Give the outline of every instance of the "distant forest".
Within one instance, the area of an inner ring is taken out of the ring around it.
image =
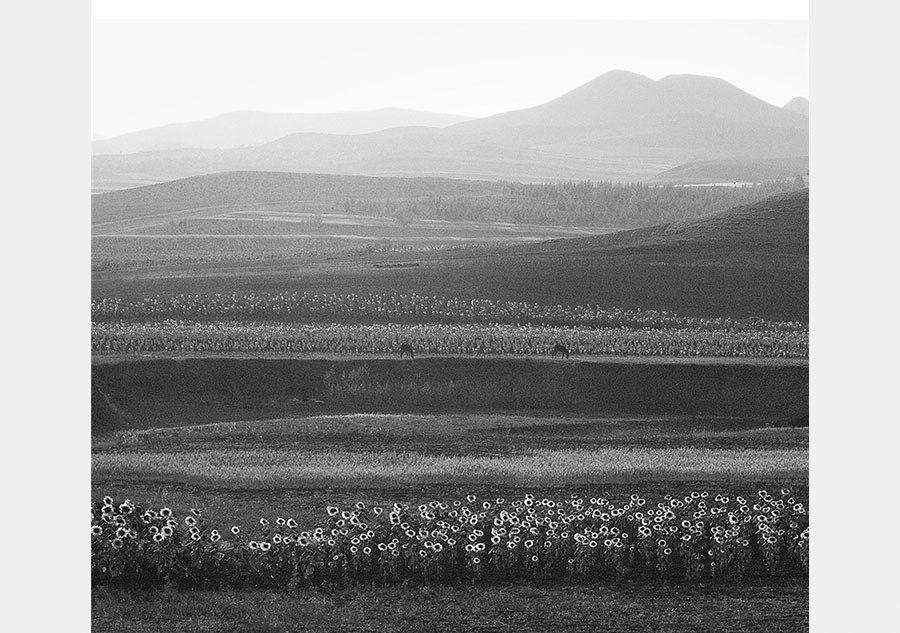
[[[392,217],[402,224],[417,219],[460,221],[493,221],[550,225],[613,227],[640,227],[693,219],[807,186],[802,175],[793,180],[774,181],[742,186],[685,186],[585,181],[548,184],[503,183],[503,193],[498,196],[430,196],[407,201],[346,199],[336,210],[347,214]]]

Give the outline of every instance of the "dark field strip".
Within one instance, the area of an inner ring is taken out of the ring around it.
[[[432,357],[409,360],[361,360],[226,358],[148,359],[92,364],[92,392],[98,412],[111,405],[119,414],[119,428],[144,428],[296,417],[351,411],[382,412],[492,412],[501,411],[562,412],[598,416],[617,415],[755,417],[787,424],[808,415],[809,365],[764,365],[738,362],[717,364],[690,362],[666,363],[549,361],[524,358],[468,358]]]
[[[344,451],[409,451],[435,455],[514,455],[537,448],[556,450],[620,448],[797,449],[809,449],[809,431],[807,427],[773,427],[770,420],[668,416],[657,418],[519,416],[494,414],[470,415],[392,415],[328,415],[272,420],[257,420],[118,432],[97,438],[92,443],[93,453],[149,451],[181,452],[221,449],[288,449],[299,452]]]
[[[551,631],[625,633],[675,631],[704,631],[754,633],[797,633],[809,629],[809,581],[805,579],[722,581],[709,584],[659,581],[617,582],[604,585],[543,586],[518,584],[492,587],[439,586],[431,587],[356,587],[333,591],[303,591],[292,594],[260,591],[130,592],[96,589],[92,591],[91,630],[95,633],[158,633],[318,632],[339,631],[394,633],[419,631],[526,632]]]
[[[472,299],[490,297],[500,300],[553,304],[591,304],[616,305],[626,309],[650,309],[671,311],[684,316],[761,317],[766,319],[808,321],[808,266],[805,255],[754,253],[752,258],[732,250],[699,253],[700,260],[689,254],[673,255],[652,250],[628,255],[612,253],[582,256],[577,253],[495,256],[479,249],[478,255],[445,250],[432,255],[433,259],[417,254],[422,266],[415,268],[373,268],[374,256],[306,265],[301,258],[237,264],[183,264],[144,270],[92,274],[91,294],[96,301],[106,298],[138,300],[157,295],[168,297],[184,294],[241,292],[246,293],[378,293],[401,292]]]
[[[180,483],[165,483],[142,481],[123,481],[93,476],[91,487],[91,500],[97,501],[107,494],[118,500],[130,499],[149,507],[170,507],[176,516],[185,517],[192,508],[201,508],[211,526],[225,531],[233,525],[258,527],[259,519],[294,518],[302,527],[310,528],[323,524],[327,519],[326,506],[352,507],[359,500],[370,506],[387,506],[398,503],[414,506],[434,500],[454,500],[473,493],[480,499],[519,498],[530,492],[537,498],[564,499],[573,493],[585,498],[603,496],[615,502],[625,503],[632,493],[639,493],[655,504],[666,495],[685,496],[694,491],[708,491],[713,497],[717,494],[755,498],[759,489],[774,492],[786,486],[797,500],[808,507],[809,495],[809,479],[711,482],[707,481],[659,481],[550,488],[492,485],[461,486],[436,484],[388,488],[326,489],[236,489]]]

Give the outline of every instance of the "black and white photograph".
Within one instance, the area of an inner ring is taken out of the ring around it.
[[[22,406],[9,416],[9,514],[3,539],[25,562],[8,575],[38,602],[12,630],[89,630],[95,633],[731,632],[890,631],[864,604],[842,607],[857,582],[879,585],[863,599],[883,607],[892,579],[893,502],[872,487],[891,478],[890,409],[876,410],[875,394],[895,391],[896,370],[879,369],[862,352],[892,358],[891,312],[874,303],[886,298],[896,215],[869,195],[891,188],[890,158],[866,152],[859,139],[893,142],[865,128],[890,106],[867,87],[886,82],[886,69],[850,56],[884,41],[831,40],[805,1],[737,8],[699,1],[546,7],[533,2],[419,8],[410,2],[342,3],[330,8],[263,1],[91,3],[90,15],[70,22],[84,74],[64,72],[65,42],[19,49],[23,60],[61,69],[58,80],[31,66],[15,78],[74,93],[68,98],[9,88],[35,117],[18,116],[17,136],[60,135],[66,113],[80,121],[75,157],[35,148],[12,154],[38,178],[13,185],[36,202],[7,210],[32,226],[8,231],[6,309],[24,320],[7,334],[25,355],[12,371],[29,389],[7,386]],[[873,113],[834,123],[841,93]],[[836,173],[827,161],[836,156],[848,164]]]
[[[808,20],[96,20],[92,24],[91,269],[91,578],[93,631],[799,631],[808,629],[809,487],[809,43]]]

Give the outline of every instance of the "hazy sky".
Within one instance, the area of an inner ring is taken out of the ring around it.
[[[809,24],[807,20],[651,21],[536,20],[524,21],[433,21],[94,20],[92,38],[93,129],[97,134],[114,135],[142,128],[206,118],[238,109],[283,112],[330,112],[396,107],[479,116],[528,107],[546,102],[612,69],[632,70],[655,79],[671,74],[688,73],[718,76],[779,107],[795,96],[809,94]]]

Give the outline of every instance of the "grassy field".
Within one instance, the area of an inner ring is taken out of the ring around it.
[[[420,242],[410,245],[403,242],[373,239],[368,240],[334,237],[262,234],[230,236],[204,235],[145,235],[137,236],[122,235],[94,236],[91,242],[93,272],[129,271],[152,269],[156,267],[210,264],[234,264],[291,258],[297,261],[311,261],[334,256],[351,256],[382,251],[401,252],[413,247],[421,247]]]
[[[315,452],[284,450],[221,450],[164,452],[160,451],[93,455],[92,470],[96,477],[158,481],[175,481],[249,488],[302,488],[306,487],[357,488],[361,486],[382,487],[444,483],[460,485],[519,484],[544,487],[656,480],[725,481],[733,479],[760,479],[766,476],[779,480],[794,479],[808,474],[808,455],[806,451],[788,450],[638,449],[577,450],[562,451],[536,450],[517,455],[483,456],[426,455],[407,452]]]
[[[368,504],[410,503],[453,498],[472,491],[482,496],[515,496],[525,491],[556,497],[575,491],[591,496],[601,490],[613,498],[626,499],[636,489],[655,495],[686,493],[699,488],[753,495],[758,488],[789,483],[805,499],[808,475],[808,428],[771,427],[771,420],[755,418],[722,418],[683,416],[574,417],[570,415],[446,414],[328,414],[267,421],[250,421],[119,431],[93,439],[93,496],[129,497],[187,512],[192,507],[205,507],[216,520],[252,523],[268,513],[280,511],[312,525],[324,518],[324,507],[332,502],[351,505],[360,499]],[[623,473],[621,469],[649,464],[655,466],[641,472]],[[227,472],[202,474],[203,463],[210,469]],[[308,479],[296,480],[301,469]]]
[[[152,227],[189,219],[224,219],[229,221],[272,217],[300,219],[305,214],[373,216],[387,220],[389,224],[437,220],[497,222],[516,224],[615,226],[639,226],[698,217],[793,189],[790,182],[767,181],[746,187],[716,188],[648,187],[640,183],[570,183],[535,185],[496,181],[435,178],[394,178],[283,172],[240,171],[210,174],[92,196],[92,226],[99,232],[125,232],[136,227]]]
[[[633,309],[667,310],[686,316],[759,317],[778,320],[808,320],[808,191],[768,199],[745,208],[682,226],[667,225],[620,234],[506,247],[487,244],[473,249],[435,249],[397,253],[347,254],[313,261],[302,253],[285,253],[283,241],[275,258],[232,262],[192,260],[190,253],[166,253],[164,265],[138,268],[96,270],[92,276],[92,297],[138,298],[196,293],[263,292],[363,293],[405,292],[468,299],[514,300],[548,304],[584,304]],[[375,268],[375,264],[413,258],[421,264],[414,268]],[[128,259],[128,241],[119,242],[118,253],[104,255],[105,260]],[[159,238],[163,248],[175,248],[176,240],[205,238]],[[240,248],[241,239],[220,239],[226,248]]]
[[[627,633],[671,631],[740,631],[744,633],[793,633],[808,629],[808,587],[805,580],[719,582],[713,586],[678,583],[617,583],[610,585],[514,585],[494,587],[415,587],[355,588],[336,591],[312,591],[289,595],[276,592],[164,592],[136,593],[95,588],[92,594],[92,632],[99,633],[170,631],[174,632],[259,633],[341,631],[392,633],[423,631],[541,632],[554,631]]]
[[[152,507],[170,507],[176,517],[189,516],[192,508],[201,508],[210,525],[225,533],[235,524],[249,535],[260,529],[260,519],[293,518],[301,530],[329,524],[325,506],[351,508],[360,501],[368,507],[448,501],[472,494],[478,499],[520,499],[529,493],[536,498],[603,497],[616,504],[627,503],[636,490],[652,504],[698,492],[755,498],[758,490],[788,486],[797,502],[808,504],[806,461],[808,434],[805,429],[767,428],[764,420],[745,419],[528,417],[501,415],[348,415],[126,431],[93,440],[92,498],[133,499]],[[808,590],[806,578],[752,577],[703,581],[641,579],[548,583],[362,585],[288,591],[120,591],[96,586],[92,593],[92,630],[299,631],[416,631],[431,630],[542,631],[546,630],[683,631],[706,627],[719,631],[798,631],[808,627]],[[655,471],[625,484],[594,467],[582,483],[548,487],[560,473],[555,468],[542,483],[525,478],[488,477],[475,483],[452,483],[454,474],[445,472],[433,482],[416,471],[410,479],[380,482],[370,474],[348,487],[339,483],[354,475],[346,469],[368,466],[374,472],[398,472],[409,466],[401,460],[413,453],[356,455],[341,463],[329,449],[392,446],[415,452],[420,462],[455,467],[479,458],[502,467],[505,475],[529,463],[516,457],[526,444],[546,446],[586,445],[616,447],[603,449],[616,463],[653,456],[723,457],[730,474],[712,481],[684,480],[670,472],[671,461],[657,462]],[[103,469],[102,459],[126,459],[148,455],[190,461],[202,455],[230,473],[257,458],[263,459],[251,487],[221,474],[199,482],[182,472],[155,482],[149,466],[125,475]],[[274,450],[292,454],[291,464],[326,467],[335,478],[280,488],[277,481],[279,466],[268,461]],[[789,455],[795,470],[783,474],[771,469],[736,471],[733,457],[770,460]],[[667,448],[631,450],[631,446],[654,442]]]
[[[195,360],[196,381],[182,360],[120,362],[98,358],[107,385],[119,385],[111,391],[140,421],[139,427],[100,435],[92,441],[92,498],[128,498],[152,507],[170,507],[179,518],[200,507],[209,523],[224,532],[236,525],[251,531],[261,518],[291,517],[308,530],[327,523],[326,506],[352,507],[361,500],[367,507],[447,501],[472,493],[480,499],[534,497],[556,499],[603,496],[621,505],[637,491],[652,503],[698,491],[751,498],[761,489],[776,490],[786,485],[801,504],[808,501],[808,429],[781,425],[785,420],[770,416],[625,415],[469,413],[315,414],[257,421],[245,404],[295,392],[297,380],[309,380],[309,362],[242,359]],[[625,580],[559,584],[538,583],[365,586],[288,591],[122,591],[96,586],[92,593],[92,630],[299,631],[544,630],[677,631],[708,627],[721,631],[797,631],[808,626],[808,592],[806,578],[751,577],[710,581]],[[229,408],[234,421],[200,425],[194,411],[222,385],[240,407],[213,406],[205,419],[222,419]],[[679,375],[703,366],[719,374],[733,365],[658,363]],[[384,369],[410,371],[410,364],[386,359]],[[511,371],[486,358],[488,373]],[[648,362],[630,362],[641,374]],[[709,376],[697,380],[709,389]]]
[[[696,534],[715,549],[706,528],[725,517],[694,515],[696,498],[739,505],[762,490],[787,491],[794,514],[767,521],[778,514],[766,500],[743,510],[730,543],[755,561],[750,574],[733,558],[681,543],[671,560],[706,565],[703,579],[610,578],[602,560],[591,582],[535,582],[540,574],[525,561],[518,583],[479,576],[472,565],[434,585],[423,575],[394,575],[403,585],[369,583],[359,567],[340,585],[260,591],[283,580],[232,547],[228,564],[248,564],[249,577],[229,576],[223,591],[121,591],[94,585],[92,603],[93,630],[354,631],[484,630],[489,631],[794,631],[808,629],[808,589],[798,540],[808,499],[808,358],[607,358],[556,360],[533,357],[442,355],[404,360],[377,353],[291,355],[252,350],[236,353],[109,354],[92,359],[92,501],[130,498],[145,507],[170,508],[181,522],[197,507],[210,526],[260,530],[260,518],[290,517],[308,529],[329,524],[328,505],[342,508],[451,503],[462,498],[518,500],[529,494],[541,500],[604,499],[621,507],[645,498],[650,507],[685,499],[685,516],[672,516],[673,540]],[[518,246],[416,251],[417,268],[381,269],[373,265],[407,259],[407,253],[379,252],[314,256],[290,254],[248,264],[181,261],[94,272],[93,298],[137,299],[198,291],[418,292],[436,296],[669,310],[688,316],[806,320],[806,253],[801,234],[808,221],[808,202],[800,195],[704,222],[613,237]],[[184,224],[155,229],[172,235],[159,240],[195,239],[207,220],[197,217]],[[92,551],[115,560],[117,531],[92,536]],[[653,552],[634,550],[636,572],[653,571]],[[770,566],[768,541],[782,526],[788,534]],[[718,560],[731,561],[740,578],[713,575]],[[200,586],[187,567],[172,567],[182,586]],[[147,537],[147,559],[166,564]],[[564,540],[550,546],[575,553],[575,544]],[[579,576],[570,562],[560,579]],[[116,579],[98,566],[96,578]],[[628,527],[644,520],[631,511]],[[164,576],[145,586],[165,587]]]
[[[326,413],[480,413],[513,412],[585,417],[687,416],[698,419],[714,417],[757,418],[773,426],[795,425],[808,415],[808,363],[787,359],[720,360],[715,362],[681,358],[674,362],[638,362],[634,360],[563,361],[550,359],[425,357],[402,361],[398,359],[178,357],[141,359],[98,358],[91,368],[96,415],[108,412],[118,428],[143,428],[314,416]],[[540,437],[532,447],[540,447],[549,437]]]
[[[163,220],[156,224],[146,220],[134,220],[96,229],[92,237],[92,270],[97,273],[134,272],[174,267],[219,266],[286,260],[296,265],[382,254],[395,257],[408,252],[417,256],[437,251],[469,251],[474,248],[607,233],[615,229],[598,227],[590,228],[545,226],[481,222],[417,221],[400,223],[389,218],[298,212],[288,214],[260,209],[235,213],[223,218],[188,217]]]
[[[269,420],[250,420],[175,427],[158,427],[141,430],[124,430],[94,438],[95,450],[196,450],[208,448],[282,448],[300,451],[375,450],[416,451],[442,455],[477,455],[514,454],[540,447],[553,450],[650,448],[755,449],[779,448],[794,449],[807,447],[809,428],[772,426],[772,421],[764,418],[726,418],[695,416],[627,416],[519,415],[480,413],[358,414],[311,415],[307,417]]]

